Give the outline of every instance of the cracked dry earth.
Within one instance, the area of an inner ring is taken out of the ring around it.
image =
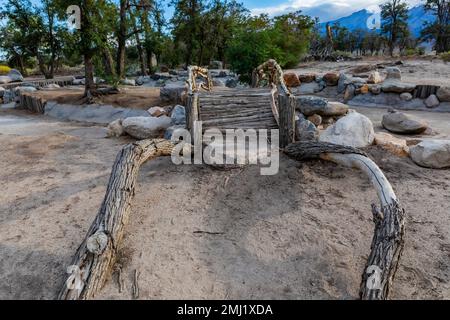
[[[174,166],[168,157],[160,158],[142,165],[135,200],[119,258],[123,288],[119,291],[117,270],[96,298],[103,299],[132,299],[133,273],[138,272],[139,299],[199,298],[222,299],[357,299],[362,270],[369,252],[373,228],[370,204],[377,201],[376,195],[365,176],[358,172],[321,161],[300,163],[282,156],[279,173],[274,176],[259,176],[259,167],[253,166],[223,170],[205,166]],[[102,200],[114,158],[127,139],[105,139],[103,128],[82,126],[71,123],[59,123],[45,118],[20,114],[4,116],[0,113],[0,179],[2,186],[0,197],[0,299],[54,299],[65,280],[65,270],[96,214]],[[368,152],[385,173],[407,212],[405,248],[391,294],[393,299],[450,299],[450,170],[435,170],[420,168],[407,158],[397,158],[371,146]]]

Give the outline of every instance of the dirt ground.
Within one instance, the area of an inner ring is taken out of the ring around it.
[[[96,103],[110,105],[118,107],[122,107],[138,109],[147,109],[154,106],[164,106],[168,104],[160,100],[160,88],[138,87],[120,87],[121,92],[117,94],[112,94],[95,97]],[[69,88],[65,88],[46,90],[40,90],[33,93],[34,96],[38,96],[48,101],[56,101],[61,104],[67,104],[80,105],[85,103],[85,99],[83,99],[84,89],[82,86],[72,86]]]
[[[394,66],[398,66],[402,73],[402,81],[425,85],[429,85],[448,86],[450,77],[450,63],[446,63],[439,59],[426,58],[402,57],[401,60],[403,64]],[[388,65],[400,60],[400,58],[388,58],[372,57],[357,61],[333,62],[316,62],[302,63],[297,68],[285,71],[287,72],[306,73],[314,73],[323,74],[334,71],[339,72],[345,72],[351,74],[355,74],[364,73],[372,69],[378,64]],[[383,72],[383,68],[378,70]]]
[[[132,299],[132,281],[135,270],[139,273],[140,299],[200,299],[357,299],[361,275],[369,251],[373,228],[370,204],[377,201],[375,193],[368,180],[359,172],[320,161],[300,163],[282,156],[279,173],[274,176],[260,176],[257,166],[223,170],[204,165],[174,166],[168,156],[142,165],[136,196],[119,260],[124,281],[124,290],[119,294],[116,271],[98,296],[99,299]],[[119,149],[131,139],[106,139],[104,128],[61,122],[15,110],[2,110],[0,114],[0,177],[3,187],[0,197],[0,299],[54,299],[65,278],[65,270],[96,214],[103,197],[113,161]],[[450,170],[434,170],[417,167],[409,158],[398,158],[373,147],[367,150],[387,176],[407,212],[407,223],[405,249],[392,291],[392,299],[450,299]],[[431,119],[429,123],[443,126],[450,119],[450,115],[445,114],[439,119]],[[433,114],[422,112],[424,118]]]

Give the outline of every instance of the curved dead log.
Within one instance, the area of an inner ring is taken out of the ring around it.
[[[145,161],[159,156],[170,155],[175,143],[162,139],[144,140],[126,145],[118,154],[114,163],[105,196],[99,211],[86,236],[76,253],[68,270],[69,276],[59,294],[58,298],[65,300],[93,298],[102,287],[109,276],[115,262],[117,251],[124,232],[124,228],[128,222],[133,197],[134,197],[137,178],[140,167]]]
[[[390,286],[391,286],[397,269],[404,244],[405,220],[405,211],[400,205],[390,184],[378,166],[365,154],[357,149],[344,146],[318,142],[296,142],[285,148],[285,154],[299,160],[310,158],[319,158],[352,168],[357,168],[367,175],[377,192],[381,205],[381,210],[377,209],[376,205],[372,204],[373,219],[375,224],[374,235],[372,240],[371,249],[362,277],[360,292],[361,299],[368,300],[383,300],[388,298]]]

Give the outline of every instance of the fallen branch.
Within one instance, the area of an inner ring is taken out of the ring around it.
[[[147,160],[160,156],[170,155],[174,146],[172,142],[161,139],[143,140],[126,145],[118,154],[114,163],[104,199],[99,211],[86,236],[76,253],[68,269],[71,273],[60,292],[58,298],[65,300],[93,298],[102,287],[113,269],[119,246],[124,232],[124,228],[128,222],[132,202],[135,192],[135,187],[140,166]]]
[[[363,275],[360,290],[361,299],[368,300],[383,300],[388,298],[389,293],[399,261],[404,244],[405,220],[405,211],[400,205],[390,184],[378,166],[362,152],[354,148],[327,143],[315,142],[299,142],[288,145],[285,149],[286,154],[300,161],[309,158],[319,158],[352,168],[357,168],[367,175],[377,192],[381,205],[381,210],[377,209],[376,205],[372,204],[372,211],[375,224],[374,235],[372,240],[371,249]]]

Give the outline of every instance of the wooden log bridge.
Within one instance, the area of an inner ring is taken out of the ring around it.
[[[202,131],[212,128],[216,128],[222,131],[229,129],[268,129],[279,129],[279,144],[282,149],[295,140],[295,100],[284,82],[282,70],[275,60],[270,60],[256,68],[253,73],[252,88],[236,88],[212,87],[207,70],[197,67],[189,67],[187,107],[186,105],[186,123],[195,141],[201,133],[199,128],[194,125],[196,121],[202,121]],[[195,79],[199,76],[206,78],[205,84],[198,86]]]

